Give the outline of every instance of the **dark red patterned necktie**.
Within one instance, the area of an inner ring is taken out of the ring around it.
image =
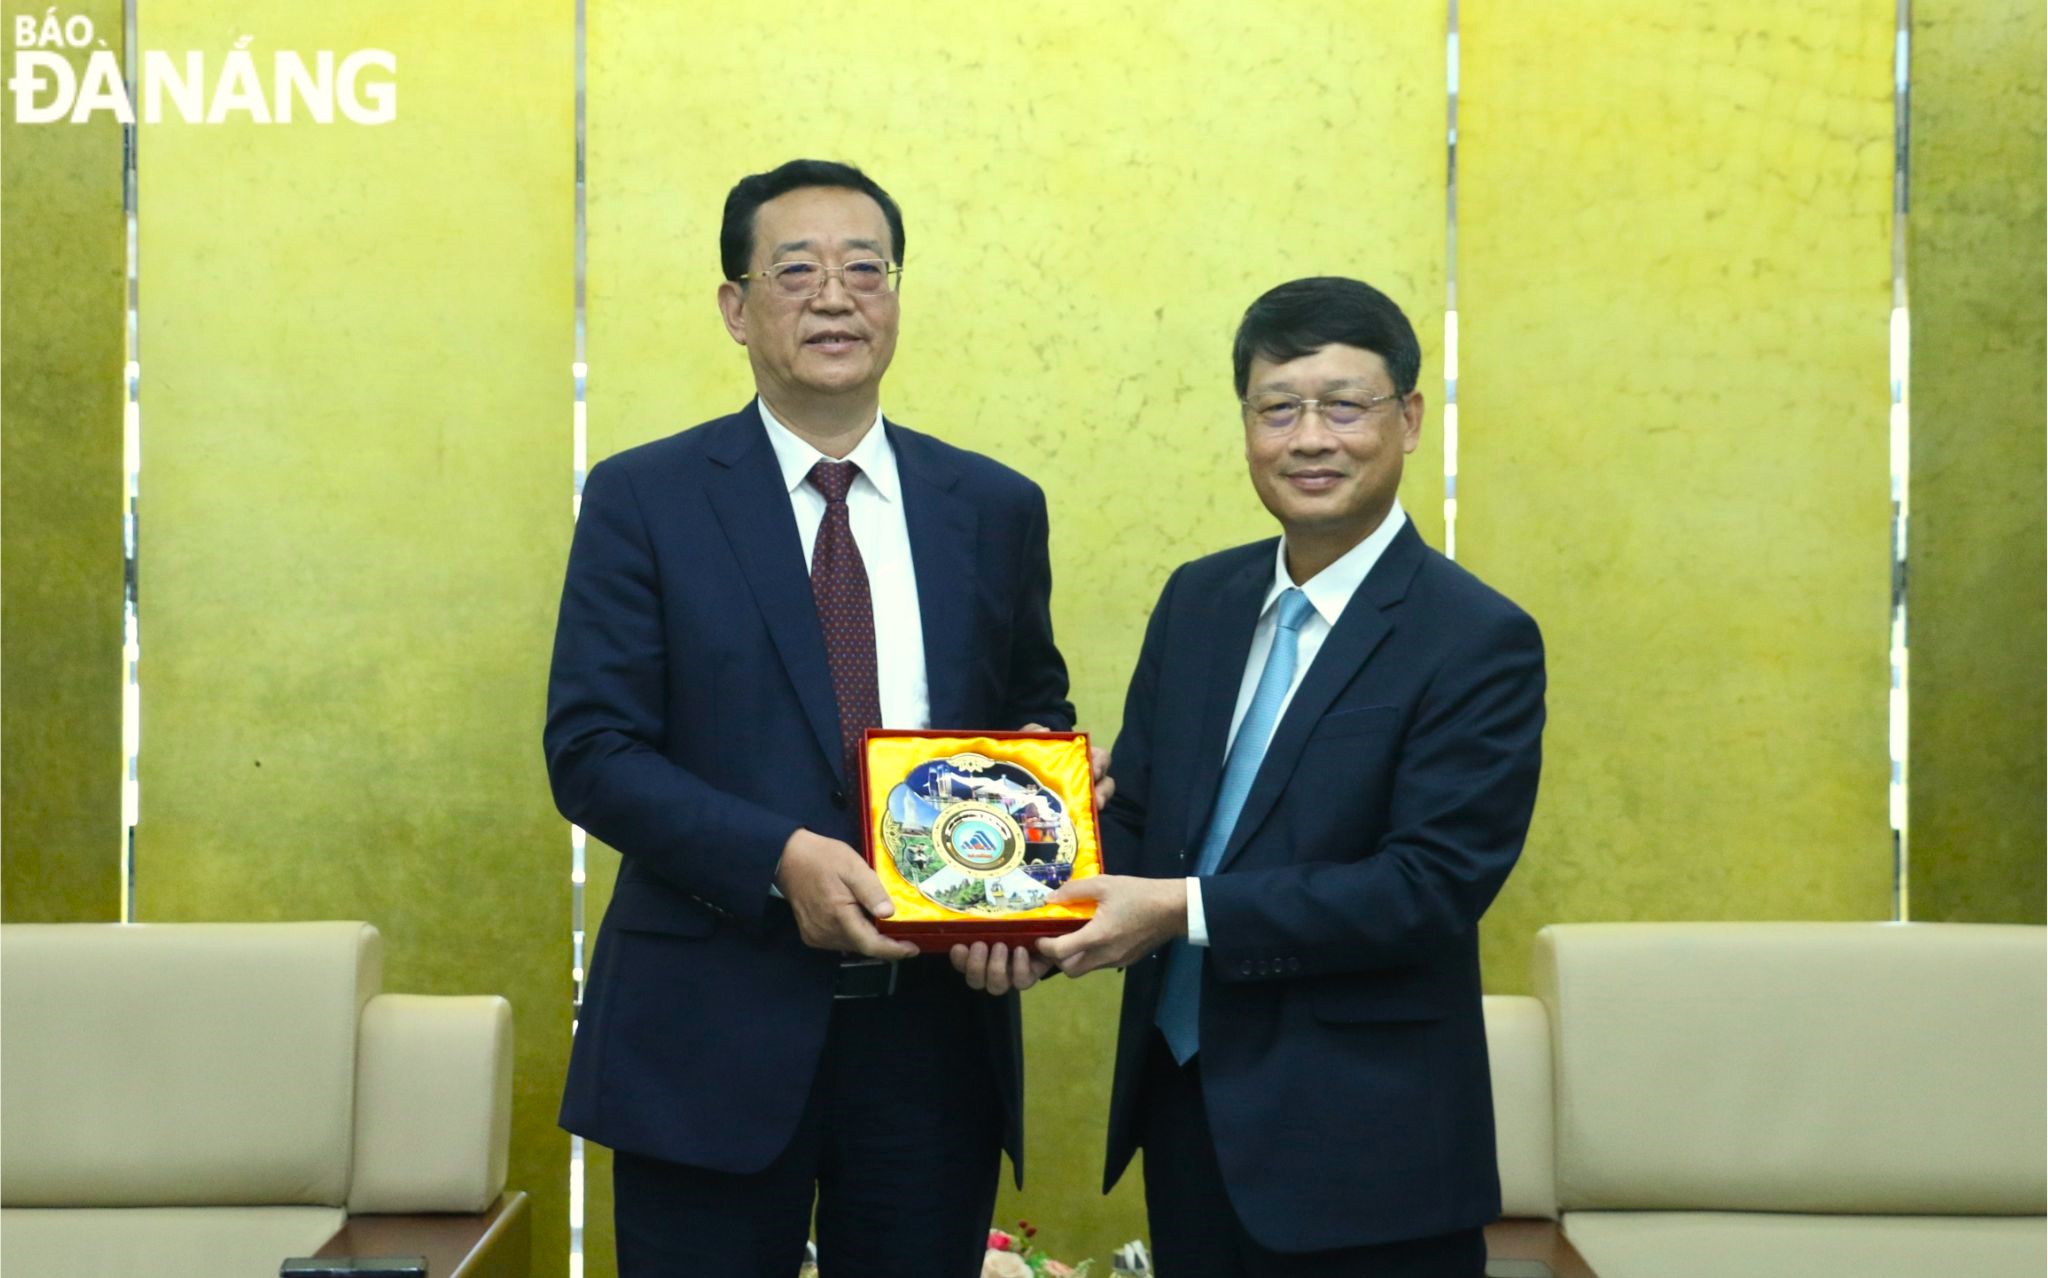
[[[816,538],[811,567],[811,584],[825,642],[827,658],[839,712],[843,755],[848,782],[856,781],[863,731],[881,725],[875,636],[869,580],[850,526],[846,497],[860,469],[853,462],[819,462],[810,470],[808,480],[828,501]]]

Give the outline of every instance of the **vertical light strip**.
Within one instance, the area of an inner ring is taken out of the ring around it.
[[[1458,360],[1457,235],[1457,160],[1459,72],[1459,0],[1449,0],[1446,50],[1447,124],[1446,238],[1445,265],[1447,288],[1443,349],[1444,402],[1442,411],[1444,506],[1444,555],[1456,559],[1457,479],[1459,431],[1459,412],[1457,398]]]
[[[1909,203],[1910,81],[1911,0],[1897,0],[1895,46],[1895,159],[1893,265],[1893,306],[1890,318],[1890,400],[1889,421],[1893,559],[1890,635],[1889,743],[1890,757],[1889,805],[1894,855],[1894,919],[1904,922],[1910,917],[1908,821],[1909,785],[1908,767],[1909,681],[1907,612],[1910,469],[1910,319],[1908,303],[1906,250]]]
[[[122,923],[133,922],[136,831],[139,821],[139,756],[140,734],[138,569],[139,532],[138,513],[140,450],[138,285],[137,178],[138,127],[132,121],[122,126],[126,304],[124,321],[123,408],[124,509],[122,742],[123,757],[119,916]],[[129,102],[137,102],[139,55],[136,36],[138,0],[125,0],[123,11],[123,68]]]
[[[573,263],[574,279],[574,362],[572,366],[572,523],[578,517],[587,467],[587,418],[586,277],[587,245],[586,172],[586,0],[575,0],[575,136]],[[586,969],[585,936],[586,835],[582,827],[571,825],[571,876],[572,1040],[580,1017]],[[568,1278],[584,1278],[585,1171],[586,1162],[584,1138],[571,1134],[568,1175]]]

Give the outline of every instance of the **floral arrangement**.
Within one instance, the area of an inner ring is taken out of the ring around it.
[[[1095,1263],[1091,1260],[1083,1260],[1077,1265],[1070,1265],[1052,1257],[1035,1244],[1036,1227],[1021,1219],[1015,1232],[991,1228],[980,1278],[1086,1278]]]
[[[998,1229],[989,1230],[981,1278],[1088,1278],[1095,1264],[1092,1259],[1069,1265],[1050,1256],[1035,1244],[1036,1227],[1021,1219],[1015,1232]],[[1116,1250],[1113,1258],[1110,1278],[1154,1278],[1149,1253],[1142,1241],[1135,1240]],[[815,1243],[809,1243],[798,1278],[818,1278],[818,1258]]]

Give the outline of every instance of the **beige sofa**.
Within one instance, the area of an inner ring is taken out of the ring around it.
[[[1577,924],[1544,929],[1535,942],[1536,997],[1487,999],[1506,1215],[1491,1236],[1522,1246],[1495,1254],[1542,1255],[1540,1221],[1560,1221],[1564,1238],[1602,1278],[1783,1278],[1947,1276],[2037,1278],[2048,1270],[2048,930],[2015,925],[1763,924]]]
[[[524,1275],[530,1266],[524,1194],[503,1195],[509,1135],[512,1055],[510,1006],[500,997],[421,997],[381,993],[381,940],[373,926],[349,923],[10,926],[0,929],[0,1270],[10,1278],[274,1278],[285,1257],[321,1254],[429,1254],[434,1278],[458,1274]]]

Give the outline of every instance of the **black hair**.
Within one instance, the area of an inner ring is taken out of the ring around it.
[[[856,167],[839,162],[802,159],[789,161],[770,171],[743,177],[730,191],[725,201],[720,236],[721,267],[727,280],[737,280],[748,271],[753,252],[755,215],[761,204],[795,190],[818,187],[849,189],[869,196],[882,208],[893,242],[893,260],[900,265],[904,259],[905,234],[899,207],[884,189]]]
[[[1251,362],[1256,356],[1280,363],[1307,356],[1330,344],[1344,344],[1379,354],[1386,364],[1398,395],[1405,396],[1413,390],[1420,370],[1420,347],[1411,324],[1398,305],[1380,291],[1360,281],[1342,277],[1321,276],[1295,280],[1269,290],[1248,307],[1236,333],[1233,350],[1235,385],[1240,398],[1246,394]]]

